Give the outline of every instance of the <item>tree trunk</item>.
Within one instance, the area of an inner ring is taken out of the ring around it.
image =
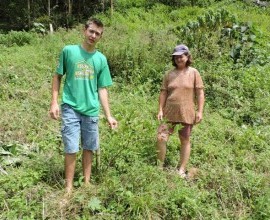
[[[113,0],[111,0],[111,16],[113,16]]]
[[[69,17],[72,13],[72,0],[68,0],[68,15]]]
[[[31,12],[31,8],[30,5],[31,7],[30,0],[27,0],[28,16],[28,27],[30,30],[31,20],[31,15],[30,17]]]
[[[103,0],[101,1],[102,9],[102,13],[104,13],[105,9],[105,1]]]
[[[50,0],[48,0],[48,15],[50,18],[50,8],[51,8],[50,4]]]

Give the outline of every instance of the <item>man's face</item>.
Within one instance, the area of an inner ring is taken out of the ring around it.
[[[84,28],[85,42],[89,45],[94,46],[100,39],[102,37],[103,29],[102,27],[98,27],[96,24],[92,23],[87,27],[89,28],[85,29]]]

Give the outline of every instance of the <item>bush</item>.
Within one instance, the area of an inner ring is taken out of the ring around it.
[[[24,45],[33,43],[37,38],[37,35],[34,33],[27,32],[23,31],[11,31],[7,34],[0,34],[0,44],[2,44],[7,47],[16,46],[14,45],[20,46],[24,46]]]

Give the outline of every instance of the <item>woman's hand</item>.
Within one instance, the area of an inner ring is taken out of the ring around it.
[[[201,122],[202,120],[202,113],[201,112],[197,112],[196,117],[195,121],[196,119],[195,123],[196,121],[196,124]]]
[[[164,111],[160,110],[157,116],[157,117],[159,121],[162,120],[163,120],[163,112]]]

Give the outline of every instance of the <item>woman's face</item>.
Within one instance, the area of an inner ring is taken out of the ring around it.
[[[184,54],[180,55],[175,55],[174,58],[175,62],[177,66],[186,66],[186,62],[188,61],[188,56]]]

